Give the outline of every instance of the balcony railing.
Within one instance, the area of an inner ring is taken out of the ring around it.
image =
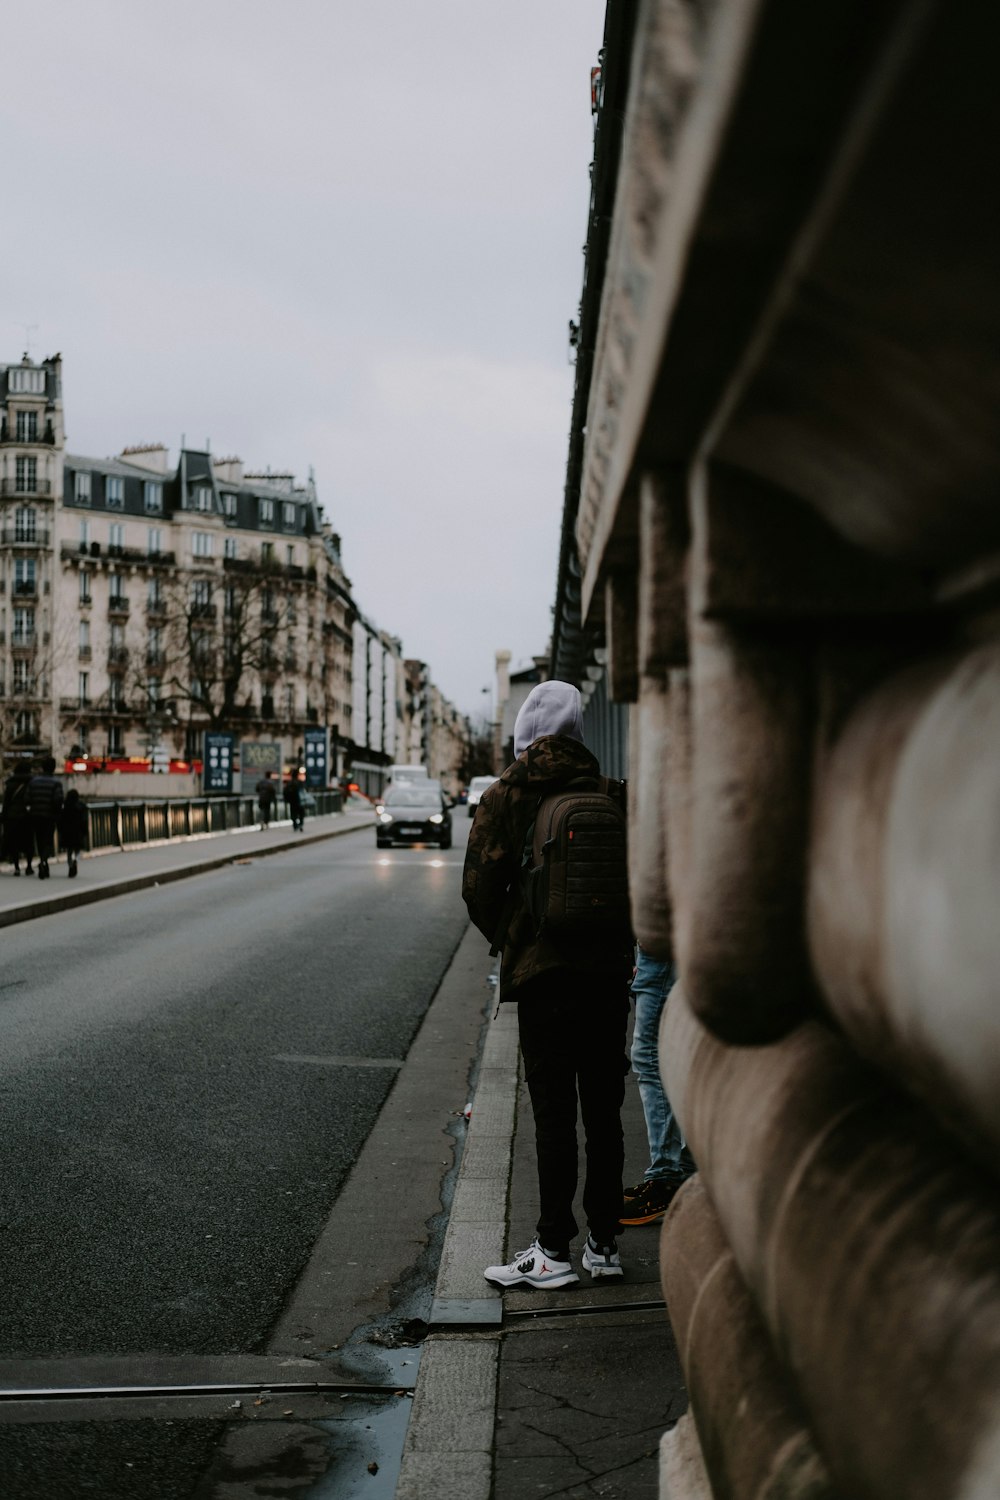
[[[39,478],[30,483],[25,479],[7,477],[0,481],[0,493],[7,495],[50,495],[52,491],[51,481]]]
[[[107,655],[107,664],[110,669],[119,669],[127,665],[129,657],[129,652],[127,647],[119,646],[109,647]]]
[[[36,599],[38,596],[38,588],[37,581],[20,580],[13,583],[12,592],[17,599]]]
[[[46,528],[27,528],[19,526],[2,528],[2,541],[4,545],[24,547],[48,547],[50,540],[50,531]]]
[[[121,595],[111,595],[109,599],[108,608],[109,616],[128,616],[130,607],[128,597]]]
[[[52,425],[47,425],[41,433],[37,432],[33,435],[26,435],[19,432],[16,426],[12,430],[5,422],[0,430],[0,444],[23,445],[40,445],[51,446],[56,441]]]
[[[146,665],[151,668],[164,668],[166,660],[166,655],[164,651],[157,649],[148,649],[145,656]]]

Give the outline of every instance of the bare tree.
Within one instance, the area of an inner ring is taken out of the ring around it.
[[[275,680],[281,665],[278,647],[280,616],[278,608],[280,569],[266,561],[228,560],[223,575],[208,571],[176,575],[163,583],[159,607],[147,609],[146,647],[132,667],[131,680],[150,702],[172,700],[176,716],[209,729],[221,728],[247,716],[258,689],[267,697],[267,686]]]

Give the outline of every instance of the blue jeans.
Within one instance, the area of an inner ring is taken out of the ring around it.
[[[697,1169],[668,1100],[660,1077],[658,1036],[661,1015],[675,977],[674,965],[656,959],[637,945],[637,970],[631,986],[636,1012],[631,1053],[631,1063],[638,1083],[650,1150],[650,1164],[644,1175],[647,1181],[668,1177],[688,1176]]]

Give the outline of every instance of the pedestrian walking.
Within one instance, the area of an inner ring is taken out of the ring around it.
[[[663,1086],[659,1065],[659,1030],[662,1013],[675,978],[674,964],[656,958],[636,944],[636,968],[630,988],[636,1010],[630,1061],[640,1092],[650,1153],[650,1163],[641,1182],[625,1190],[622,1223],[626,1225],[644,1225],[661,1220],[679,1188],[697,1169]]]
[[[284,789],[285,802],[288,807],[294,831],[302,831],[304,826],[304,808],[300,783],[299,783],[297,771],[293,771]]]
[[[260,779],[256,785],[256,792],[260,821],[260,827],[262,831],[269,827],[271,816],[276,800],[276,789],[272,778],[274,773],[267,771],[264,777]]]
[[[515,719],[515,761],[481,797],[470,835],[463,879],[463,896],[474,924],[502,950],[499,1000],[517,1004],[519,1038],[534,1116],[540,1210],[535,1241],[509,1264],[486,1267],[485,1278],[498,1286],[560,1287],[579,1281],[569,1251],[578,1228],[573,1209],[578,1176],[577,1099],[586,1139],[586,1175],[582,1201],[589,1231],[581,1261],[592,1278],[623,1276],[616,1236],[622,1210],[623,1137],[621,1115],[626,1069],[627,984],[632,965],[632,945],[626,926],[616,940],[564,942],[536,924],[521,884],[521,868],[543,801],[571,785],[595,788],[601,779],[597,760],[583,744],[581,695],[573,685],[551,680],[534,687]]]
[[[50,756],[43,759],[40,772],[32,777],[28,789],[28,806],[38,858],[38,879],[49,878],[49,861],[53,854],[57,819],[63,806],[64,794],[62,782],[55,774],[56,761]]]
[[[67,857],[69,878],[76,878],[78,871],[78,862],[81,852],[88,847],[89,839],[88,817],[86,808],[76,788],[70,788],[66,794],[64,804],[58,818],[57,825],[60,847]]]
[[[26,860],[25,875],[33,875],[34,837],[28,806],[28,793],[31,777],[30,766],[25,762],[19,762],[5,784],[2,805],[2,844],[3,858],[12,862],[14,876],[21,876],[20,862],[22,858]]]

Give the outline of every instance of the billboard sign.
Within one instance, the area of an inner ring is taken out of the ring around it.
[[[318,727],[311,727],[304,730],[304,747],[305,785],[311,788],[325,788],[329,781],[329,729]]]
[[[232,793],[233,787],[235,752],[235,736],[224,732],[206,732],[204,736],[203,755],[203,790],[207,793]],[[160,769],[154,764],[154,769]]]
[[[253,793],[259,780],[263,779],[267,772],[271,771],[280,788],[283,765],[282,747],[280,742],[254,741],[242,740],[240,744],[240,792],[245,795]]]

